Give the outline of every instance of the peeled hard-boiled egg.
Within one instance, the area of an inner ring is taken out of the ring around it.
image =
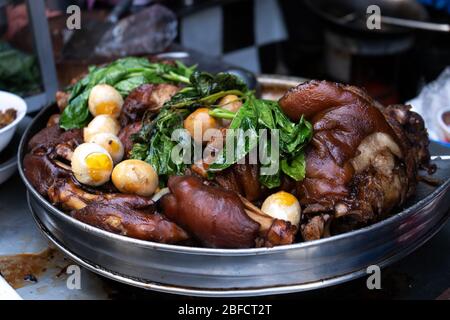
[[[123,193],[129,193],[144,196],[149,196],[153,194],[157,188],[159,183],[158,176],[157,174],[151,165],[141,160],[130,159],[122,162],[116,165],[112,173],[112,181],[116,188]]]
[[[206,108],[199,108],[191,113],[184,121],[184,127],[198,144],[205,142],[204,138],[205,132],[209,129],[215,129],[219,127],[217,120],[209,114],[210,109]]]
[[[237,95],[227,95],[220,99],[218,104],[224,109],[236,113],[242,105],[242,102]],[[220,122],[222,126],[228,126],[231,122],[231,120],[221,119],[218,121]]]
[[[98,133],[91,137],[91,138],[88,142],[97,144],[103,147],[109,153],[112,158],[114,163],[121,161],[124,155],[124,148],[122,143],[119,138],[115,135],[111,133]]]
[[[234,95],[227,95],[220,99],[219,104],[222,108],[233,112],[237,112],[242,105],[242,101],[240,100],[238,96]]]
[[[119,122],[114,118],[108,115],[99,115],[94,118],[88,125],[89,126],[85,127],[83,132],[84,136],[84,141],[86,142],[90,141],[93,136],[99,133],[110,133],[116,136],[119,132],[120,128]]]
[[[71,166],[73,174],[78,181],[84,184],[92,186],[98,186],[107,182],[110,178],[113,167],[113,161],[107,150],[95,143],[84,143],[75,148],[71,161]]]
[[[124,102],[122,97],[118,91],[113,87],[109,85],[105,84],[98,84],[91,89],[88,100],[88,104],[90,112],[94,116],[104,114],[112,116],[116,118],[119,117],[122,107]]]
[[[274,218],[282,220],[289,221],[292,225],[299,226],[301,214],[301,208],[299,202],[296,197],[287,192],[281,191],[276,193],[275,193],[266,198],[261,208],[262,211],[267,214]]]

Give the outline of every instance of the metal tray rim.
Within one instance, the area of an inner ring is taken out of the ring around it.
[[[107,278],[123,283],[148,290],[152,290],[160,292],[189,296],[208,297],[213,297],[217,298],[224,297],[236,297],[259,296],[300,292],[322,288],[340,284],[366,275],[366,271],[363,269],[355,271],[335,277],[307,283],[277,286],[259,287],[240,289],[209,289],[191,288],[146,281],[142,281],[114,272],[110,271],[105,268],[87,261],[71,251],[58,241],[42,223],[39,218],[35,213],[30,203],[31,195],[29,191],[27,193],[27,201],[31,214],[37,225],[41,233],[54,245],[71,259],[89,270]],[[441,230],[450,215],[450,210],[439,224],[429,232],[407,249],[396,254],[387,257],[383,260],[376,263],[381,268],[400,260],[414,251],[432,238],[435,234]]]

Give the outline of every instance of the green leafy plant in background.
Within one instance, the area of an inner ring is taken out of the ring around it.
[[[39,92],[40,88],[40,74],[36,59],[34,56],[25,53],[13,48],[5,42],[0,41],[0,90],[12,92],[23,96],[27,96]]]
[[[90,67],[87,75],[79,81],[72,87],[68,89],[70,93],[68,104],[61,116],[60,121],[60,126],[66,130],[74,128],[81,128],[87,125],[91,118],[88,107],[88,100],[91,89],[98,84],[107,84],[113,86],[125,98],[131,91],[143,84],[150,83],[183,83],[190,84],[189,79],[196,66],[188,67],[177,61],[174,65],[159,63],[153,63],[144,58],[129,57],[117,60],[108,65],[99,67]]]

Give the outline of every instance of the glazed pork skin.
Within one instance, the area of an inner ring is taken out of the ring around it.
[[[74,149],[80,144],[83,143],[83,134],[81,129],[73,129],[66,131],[62,130],[58,125],[54,125],[45,128],[40,131],[29,140],[28,145],[28,151],[34,152],[35,150],[40,148],[49,151],[53,150],[57,145],[62,144],[70,146]]]
[[[351,181],[355,172],[354,168],[350,160],[357,156],[359,146],[365,138],[375,133],[380,133],[388,140],[397,137],[386,121],[382,113],[375,107],[370,102],[364,95],[347,90],[345,86],[324,82],[312,81],[301,85],[284,96],[280,101],[280,105],[284,112],[290,116],[293,121],[297,121],[302,113],[312,122],[314,133],[313,138],[306,152],[306,160],[307,164],[306,177],[300,187],[303,204],[318,203],[325,205],[331,205],[349,194],[348,185]],[[398,145],[394,142],[396,152],[400,157]]]
[[[58,165],[54,162],[59,156],[57,151],[64,150],[74,150],[77,146],[83,142],[82,133],[81,129],[76,129],[65,131],[55,125],[43,129],[31,138],[27,146],[28,152],[25,156],[23,162],[24,168],[24,172],[27,178],[42,196],[46,196],[49,188],[59,179],[66,178],[71,175],[71,171]]]
[[[327,235],[346,231],[364,226],[384,218],[395,207],[402,205],[407,197],[414,192],[417,181],[417,168],[429,165],[428,141],[426,131],[422,123],[415,122],[415,132],[407,134],[410,119],[421,117],[409,110],[402,112],[403,124],[387,113],[386,109],[375,102],[362,90],[358,88],[324,81],[311,81],[299,85],[286,93],[279,101],[280,107],[293,121],[298,121],[303,114],[313,125],[314,134],[311,142],[306,151],[306,178],[297,185],[297,191],[301,204],[305,206],[304,217],[301,228],[305,240],[317,239]],[[413,137],[422,146],[419,151],[410,148]],[[392,109],[390,113],[396,114]],[[420,152],[422,156],[416,156]]]
[[[102,203],[94,203],[79,210],[75,210],[71,212],[72,217],[93,226],[118,234],[138,239],[163,243],[179,243],[188,239],[188,235],[180,228],[175,224],[169,221],[156,212],[151,214],[119,205],[114,205]]]
[[[187,240],[189,237],[185,231],[156,212],[154,203],[151,199],[135,195],[119,194],[92,194],[78,186],[70,177],[65,179],[59,179],[49,188],[48,195],[49,200],[55,205],[69,211],[71,216],[81,221],[104,230],[130,237],[139,239],[164,243],[178,243]]]
[[[139,121],[129,124],[121,129],[118,136],[124,147],[124,156],[126,160],[130,157],[130,153],[133,147],[134,142],[133,142],[132,138],[133,134],[135,134],[139,132],[142,127],[142,121]]]
[[[187,240],[189,237],[187,233],[175,224],[156,212],[154,202],[149,198],[133,195],[109,193],[105,194],[96,194],[90,193],[79,185],[78,186],[71,176],[58,179],[49,187],[47,195],[52,204],[61,208],[69,212],[71,216],[83,222],[101,229],[126,236],[139,239],[164,243],[178,243]]]
[[[146,112],[157,113],[159,112],[163,105],[167,101],[181,89],[175,85],[167,84],[143,84],[132,91],[127,97],[124,102],[119,119],[120,124],[123,127],[141,120]]]
[[[171,193],[165,196],[161,199],[163,212],[168,218],[176,223],[196,237],[204,246],[215,248],[249,248],[255,246],[255,241],[259,232],[259,224],[248,217],[243,204],[236,193],[217,187],[208,186],[204,185],[202,179],[194,176],[173,176],[169,178],[168,185]]]
[[[217,184],[224,188],[228,190],[234,191],[243,196],[250,201],[253,202],[262,198],[263,192],[262,187],[259,181],[259,166],[254,164],[234,164],[234,165],[219,173],[215,175],[214,180]]]
[[[25,155],[23,162],[25,176],[26,176],[28,180],[34,187],[42,196],[47,197],[48,191],[50,187],[54,184],[56,180],[67,177],[71,175],[70,171],[60,167],[51,160],[49,155],[42,152],[43,153],[29,153]]]

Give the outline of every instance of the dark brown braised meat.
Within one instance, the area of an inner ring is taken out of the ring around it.
[[[237,194],[217,187],[213,187],[204,185],[201,179],[193,176],[173,176],[169,178],[168,185],[171,193],[162,198],[162,206],[164,214],[169,218],[190,232],[204,245],[208,247],[219,248],[247,248],[255,246],[255,240],[258,234],[259,228],[259,224],[250,219],[245,212],[245,209]]]
[[[133,146],[132,135],[136,133],[140,130],[142,126],[142,122],[141,121],[137,121],[126,126],[121,129],[118,136],[122,143],[124,147],[124,154],[125,158],[129,158],[130,154],[131,151]]]
[[[44,152],[37,152],[35,153],[30,153],[26,154],[23,161],[24,169],[24,173],[28,180],[34,187],[42,196],[47,197],[48,191],[53,184],[60,179],[64,179],[71,176],[70,170],[56,164],[50,157],[51,155],[47,154]]]
[[[54,114],[50,116],[47,122],[47,127],[51,127],[59,124],[60,118],[60,114],[58,113],[56,114]]]
[[[65,210],[69,211],[71,216],[83,222],[108,231],[139,239],[159,242],[164,243],[177,243],[188,239],[189,238],[185,231],[156,212],[154,202],[150,199],[134,195],[118,194],[94,194],[86,192],[71,179],[59,179],[50,188],[48,192],[49,199],[52,203],[61,207]]]
[[[411,161],[409,167],[419,169],[427,170],[429,174],[434,173],[436,167],[430,163],[430,156],[428,148],[429,142],[427,131],[425,127],[424,121],[420,115],[411,111],[411,106],[407,105],[390,105],[382,110],[387,120],[401,140],[404,148],[408,150],[408,155],[412,157],[412,159],[406,159]],[[409,175],[415,174],[415,171],[411,171]]]
[[[43,129],[31,138],[28,144],[28,150],[31,152],[35,152],[37,148],[42,151],[46,151],[50,153],[59,145],[63,144],[69,146],[74,150],[79,144],[83,143],[83,134],[81,129],[73,129],[66,131],[62,130],[58,125],[54,125]]]
[[[119,134],[119,138],[124,146],[125,157],[128,158],[133,145],[133,142],[131,136],[139,131],[142,125],[141,120],[146,112],[157,113],[159,112],[163,105],[167,101],[181,89],[175,85],[167,84],[143,84],[131,92],[125,100],[119,119],[122,129]]]
[[[167,84],[143,84],[131,92],[125,100],[119,119],[121,126],[124,127],[137,121],[141,120],[146,112],[158,113],[162,106],[167,101],[181,89],[175,85]]]
[[[194,176],[174,176],[169,178],[168,186],[171,192],[162,198],[162,206],[164,214],[195,236],[204,246],[216,248],[247,248],[257,246],[272,246],[293,243],[297,229],[288,222],[275,219],[265,214],[246,199],[240,197],[237,193],[218,187],[206,185],[202,179]]]
[[[255,164],[235,164],[229,168],[215,175],[214,179],[217,184],[224,188],[235,192],[243,196],[250,201],[254,201],[262,199],[263,191],[261,185],[259,181],[259,166]]]
[[[151,214],[119,205],[115,205],[99,203],[96,203],[79,210],[75,210],[71,212],[72,217],[93,226],[115,233],[138,239],[163,243],[179,243],[189,238],[185,231],[156,212]]]
[[[261,185],[259,180],[260,176],[260,170],[259,165],[251,164],[235,164],[221,172],[218,172],[214,177],[214,183],[224,188],[235,192],[241,195],[250,201],[258,203],[262,201],[271,194],[278,191],[285,191],[291,193],[295,193],[296,185],[294,180],[284,175],[281,176],[281,186],[275,189],[268,189]]]
[[[48,189],[48,197],[51,202],[66,210],[76,210],[84,208],[87,205],[94,203],[108,203],[112,205],[118,205],[139,210],[146,210],[150,212],[154,212],[154,204],[152,200],[145,197],[116,193],[103,194],[103,193],[94,194],[86,190],[78,183],[70,177],[70,179],[59,179]]]
[[[314,133],[312,141],[306,151],[306,178],[297,185],[297,191],[301,204],[306,207],[303,212],[302,233],[305,240],[311,240],[361,227],[377,221],[392,213],[392,209],[402,205],[407,197],[414,192],[417,181],[417,169],[422,168],[429,168],[428,137],[420,116],[410,111],[408,106],[391,106],[386,108],[376,103],[361,89],[324,81],[309,81],[292,89],[279,100],[282,110],[294,121],[298,121],[302,114],[313,124]]]
[[[17,116],[17,112],[15,109],[11,108],[10,108],[3,111],[0,110],[0,129],[7,126],[15,120]]]
[[[31,138],[28,144],[28,152],[25,156],[23,161],[24,165],[24,172],[27,178],[41,195],[46,196],[49,189],[57,180],[66,178],[71,176],[70,168],[65,167],[61,161],[66,159],[60,159],[58,152],[64,150],[68,152],[74,150],[77,146],[83,142],[82,131],[79,129],[64,131],[55,125],[43,129]]]
[[[62,91],[57,91],[56,94],[56,103],[61,112],[65,111],[64,110],[67,106],[69,101],[70,93],[69,93]]]
[[[72,216],[84,222],[109,231],[139,239],[155,241],[165,243],[178,243],[189,238],[185,231],[156,212],[153,201],[147,198],[138,196],[114,193],[104,193],[99,189],[93,192],[77,184],[72,175],[68,162],[74,149],[83,142],[82,131],[78,129],[64,131],[55,125],[43,129],[30,140],[28,146],[28,153],[24,158],[24,171],[27,178],[40,194],[48,198],[53,204],[70,212]]]

